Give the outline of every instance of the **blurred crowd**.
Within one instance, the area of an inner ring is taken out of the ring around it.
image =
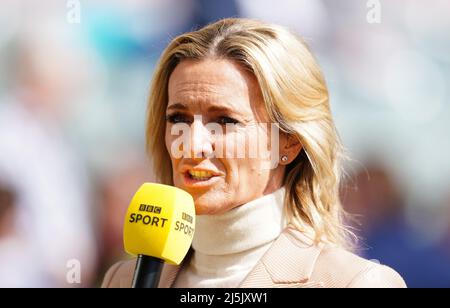
[[[321,64],[329,86],[331,103],[337,126],[351,159],[346,166],[347,174],[342,191],[342,198],[347,211],[356,215],[351,225],[360,237],[359,254],[395,268],[411,287],[450,287],[450,121],[449,87],[450,65],[450,2],[443,0],[354,1],[310,0],[188,0],[72,1],[50,0],[41,1],[3,0],[0,12],[0,287],[85,287],[98,286],[106,269],[117,260],[125,258],[122,241],[123,218],[131,197],[142,182],[153,180],[146,155],[144,134],[146,101],[152,72],[159,55],[168,42],[176,35],[224,17],[252,17],[284,25],[304,37]],[[74,282],[67,279],[71,259],[81,264],[81,280]],[[370,23],[366,17],[374,1],[380,3],[380,23]]]

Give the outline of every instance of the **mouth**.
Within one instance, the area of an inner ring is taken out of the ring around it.
[[[202,171],[191,170],[187,171],[188,176],[190,176],[193,180],[202,181],[206,181],[213,177],[215,175],[211,172],[207,171]]]
[[[215,183],[220,179],[221,175],[211,171],[203,170],[199,170],[189,169],[183,173],[184,177],[184,185],[187,187],[206,187],[211,186]]]

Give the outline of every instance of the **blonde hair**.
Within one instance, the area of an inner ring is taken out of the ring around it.
[[[296,159],[287,166],[284,181],[286,189],[286,207],[290,223],[303,232],[313,231],[316,243],[325,242],[347,247],[348,231],[343,224],[343,211],[339,197],[339,185],[341,174],[342,147],[330,111],[328,92],[324,78],[313,56],[303,41],[282,27],[248,19],[231,18],[218,21],[199,30],[183,34],[175,38],[164,51],[154,74],[149,101],[147,129],[147,148],[152,160],[157,180],[165,184],[173,185],[171,164],[164,140],[165,128],[165,111],[167,103],[169,77],[178,63],[184,59],[225,58],[239,63],[254,74],[260,85],[266,108],[271,120],[279,125],[281,131],[296,136],[303,147]]]

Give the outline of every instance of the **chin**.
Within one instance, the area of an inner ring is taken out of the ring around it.
[[[207,192],[200,195],[193,194],[194,201],[196,213],[198,215],[210,215],[219,214],[226,211],[228,207],[224,201],[218,198]]]

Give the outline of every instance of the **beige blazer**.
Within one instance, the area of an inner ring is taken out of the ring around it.
[[[388,267],[361,258],[340,248],[324,245],[315,245],[302,233],[288,226],[280,235],[243,281],[239,287],[250,288],[313,288],[317,287],[334,288],[358,288],[373,287],[378,288],[385,287],[401,288],[406,287],[405,283],[398,273]],[[107,288],[129,288],[131,284],[136,260],[118,262],[110,268],[105,276],[102,287]],[[160,288],[168,288],[172,286],[182,266],[175,266],[165,264],[163,269],[159,285]]]

